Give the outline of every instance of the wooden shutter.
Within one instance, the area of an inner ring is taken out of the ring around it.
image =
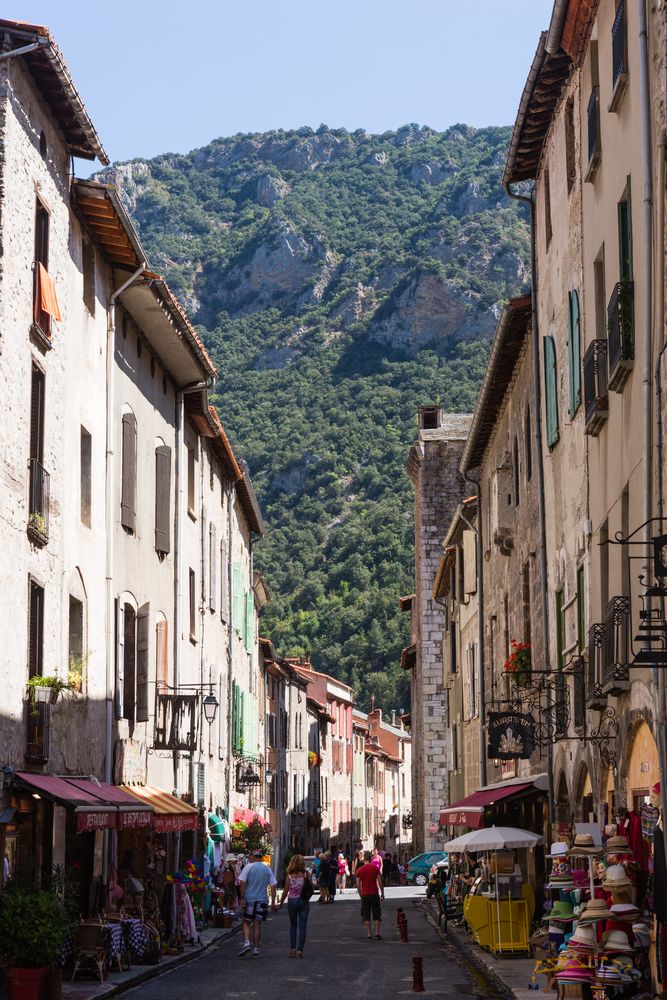
[[[580,319],[578,293],[574,290],[569,293],[568,300],[568,362],[569,384],[569,415],[574,416],[581,402],[580,336]]]
[[[195,572],[191,568],[189,571],[189,633],[191,638],[196,637],[196,591]]]
[[[165,445],[156,447],[155,454],[155,550],[165,554],[170,551],[170,508],[171,486],[171,448]]]
[[[197,769],[196,786],[197,804],[200,808],[204,807],[206,799],[205,794],[205,764],[200,762],[196,764]]]
[[[165,620],[159,620],[156,624],[156,677],[157,681],[164,685],[168,684],[168,622]]]
[[[148,707],[149,703],[149,604],[145,604],[138,610],[137,621],[137,632],[136,701],[136,721],[141,722],[147,721],[149,717]]]
[[[217,537],[215,524],[212,521],[209,528],[209,607],[212,612],[216,611],[217,569]]]
[[[29,623],[28,627],[29,637],[29,655],[28,672],[30,677],[43,674],[43,629],[44,607],[44,590],[40,585],[31,580],[29,598]]]
[[[44,373],[34,364],[32,370],[30,429],[30,453],[29,457],[43,463],[44,403],[45,378]]]
[[[220,543],[220,614],[223,621],[228,622],[230,613],[229,604],[229,580],[228,576],[229,572],[225,542],[224,537]]]
[[[116,606],[116,714],[118,718],[124,718],[124,664],[125,622],[124,607],[117,598],[115,602]]]
[[[232,621],[233,627],[237,634],[242,635],[244,626],[244,608],[243,577],[241,563],[235,562],[233,569],[233,578],[232,583],[233,587],[232,602]]]
[[[546,428],[547,444],[550,448],[555,445],[559,438],[557,387],[556,355],[553,337],[547,336],[543,337],[544,353],[545,389]]]
[[[252,653],[254,642],[254,594],[251,589],[245,596],[245,623],[244,628],[245,648],[248,653]]]
[[[49,231],[50,217],[48,211],[38,198],[36,201],[35,228],[35,260],[41,263],[46,270],[48,270],[49,252]]]
[[[136,436],[136,419],[133,413],[124,413],[122,419],[122,469],[121,492],[121,524],[131,532],[135,532],[136,522],[136,477],[137,473]]]

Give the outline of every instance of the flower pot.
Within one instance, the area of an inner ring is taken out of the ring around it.
[[[10,970],[8,978],[8,1000],[40,1000],[41,991],[49,970],[47,966],[38,968],[26,968],[18,967]]]
[[[36,703],[55,704],[57,701],[59,692],[58,689],[48,686],[35,686],[34,691],[34,695]]]

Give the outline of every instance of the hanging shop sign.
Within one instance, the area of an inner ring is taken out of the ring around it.
[[[529,759],[534,751],[535,747],[534,730],[534,720],[532,716],[513,712],[490,712],[487,717],[488,725],[488,758],[500,760]]]

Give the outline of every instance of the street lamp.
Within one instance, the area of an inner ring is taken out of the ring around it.
[[[271,785],[274,776],[273,771],[269,768],[268,767],[265,771],[265,779],[268,785]]]
[[[203,710],[205,718],[210,727],[212,724],[216,715],[218,704],[216,697],[211,690],[208,695],[203,700]]]

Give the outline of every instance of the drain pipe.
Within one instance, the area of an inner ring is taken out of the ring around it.
[[[227,564],[226,568],[227,576],[227,698],[226,767],[227,801],[228,821],[232,823],[233,763],[232,729],[233,717],[233,638],[234,630],[232,618],[233,604],[233,507],[235,492],[234,484],[230,483],[227,492],[228,523],[227,530]],[[275,779],[280,779],[278,773]]]
[[[481,483],[479,477],[475,478],[468,472],[463,472],[464,479],[475,488],[477,500],[477,509],[476,528],[461,515],[462,519],[475,532],[476,542],[478,621],[478,666],[479,688],[479,747],[480,769],[480,788],[487,784],[486,708],[485,662],[484,647],[484,590],[482,516]]]
[[[144,271],[147,263],[143,260],[129,278],[109,296],[107,312],[106,395],[106,437],[105,460],[106,499],[105,518],[106,544],[105,560],[106,564],[105,591],[106,614],[105,745],[104,781],[111,784],[112,776],[113,734],[113,709],[116,641],[115,630],[114,563],[114,537],[116,502],[116,490],[114,452],[115,444],[115,366],[114,361],[116,322],[116,302],[119,297]],[[104,830],[102,885],[108,884],[108,831]]]
[[[542,437],[541,387],[540,368],[540,346],[537,311],[538,282],[536,252],[535,189],[530,196],[519,195],[511,191],[509,182],[504,185],[506,193],[510,199],[524,203],[529,207],[530,220],[531,274],[531,337],[533,361],[534,429],[538,487],[538,510],[540,534],[540,550],[541,596],[543,608],[543,668],[546,673],[550,672],[549,615],[548,588],[548,571],[546,537],[546,523]],[[553,745],[550,741],[547,745],[548,813],[549,835],[555,818],[554,806]]]

